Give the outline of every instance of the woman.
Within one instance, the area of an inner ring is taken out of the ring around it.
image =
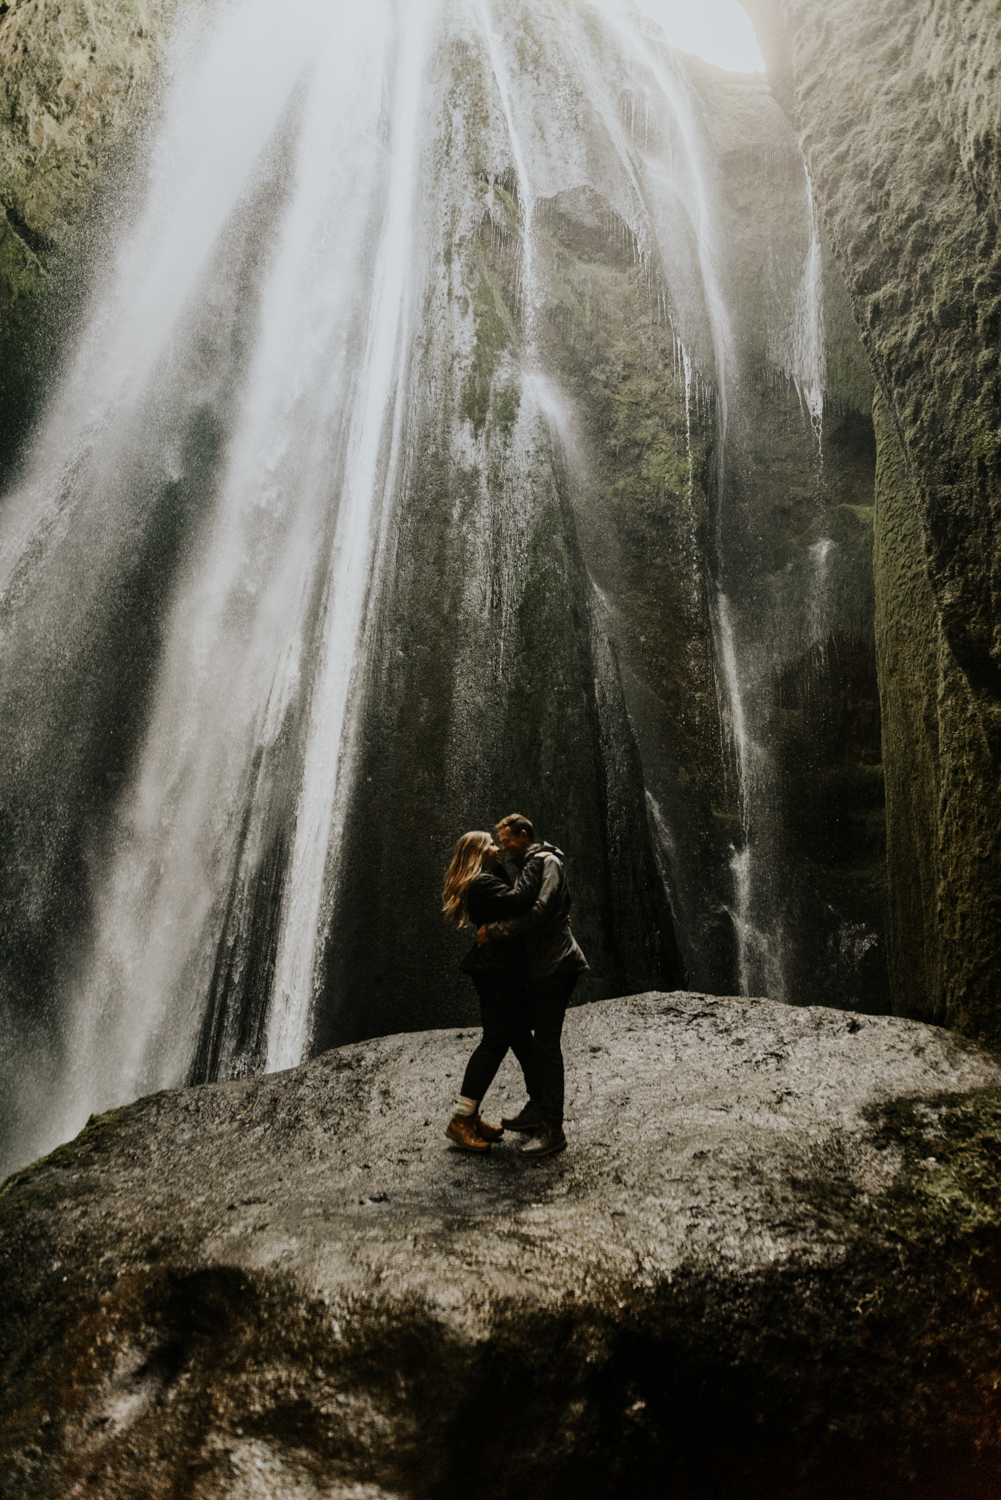
[[[472,977],[479,998],[483,1031],[481,1042],[467,1064],[457,1108],[444,1134],[463,1150],[483,1152],[503,1135],[503,1129],[485,1123],[479,1113],[480,1104],[510,1047],[514,1052],[524,1072],[529,1094],[533,1060],[533,1044],[530,1022],[527,966],[523,941],[481,945],[474,944],[459,966]],[[525,890],[514,889],[494,871],[501,851],[487,832],[471,832],[460,837],[445,879],[442,908],[446,921],[460,929],[470,924],[475,929],[488,922],[506,920],[529,911],[537,892],[531,883]]]

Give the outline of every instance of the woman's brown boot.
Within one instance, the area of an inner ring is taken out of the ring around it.
[[[452,1118],[445,1132],[446,1137],[462,1150],[476,1152],[484,1152],[490,1150],[490,1142],[481,1135],[477,1125],[475,1116],[455,1113]]]
[[[502,1127],[495,1126],[485,1122],[478,1113],[473,1118],[479,1132],[483,1139],[491,1143],[499,1141],[503,1138],[504,1131]]]

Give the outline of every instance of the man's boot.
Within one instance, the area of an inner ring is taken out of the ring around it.
[[[501,1125],[504,1130],[533,1133],[543,1127],[544,1121],[537,1105],[530,1100],[514,1118],[502,1118]]]
[[[474,1152],[487,1152],[490,1148],[490,1142],[481,1135],[474,1116],[455,1113],[452,1118],[445,1132],[446,1137],[462,1150]]]
[[[567,1141],[562,1127],[543,1123],[537,1134],[518,1148],[519,1157],[533,1160],[543,1158],[566,1149]]]

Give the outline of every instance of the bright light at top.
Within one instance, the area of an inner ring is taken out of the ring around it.
[[[728,70],[746,72],[764,72],[764,66],[749,17],[737,0],[639,0],[640,9],[653,20],[662,26],[668,42],[679,49],[697,54],[707,61]]]

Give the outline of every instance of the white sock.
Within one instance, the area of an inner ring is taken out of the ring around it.
[[[461,1116],[473,1116],[476,1112],[479,1101],[462,1096],[460,1096],[455,1113]]]

